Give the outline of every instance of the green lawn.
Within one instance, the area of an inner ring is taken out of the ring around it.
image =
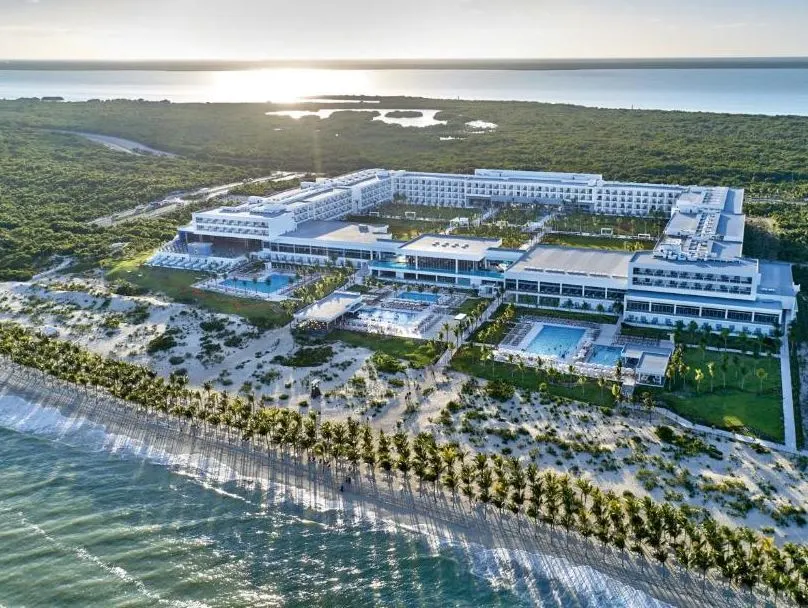
[[[452,234],[488,238],[497,238],[502,239],[502,247],[509,248],[517,248],[529,241],[532,235],[528,233],[522,232],[520,228],[510,227],[500,227],[495,224],[483,224],[479,226],[458,228]]]
[[[686,379],[677,378],[672,391],[660,389],[652,392],[669,408],[691,421],[732,431],[740,432],[779,442],[784,441],[784,425],[782,413],[782,391],[779,359],[775,358],[727,354],[726,379],[726,388],[724,388],[723,353],[708,351],[703,353],[698,349],[690,348],[685,351],[685,362],[691,369]],[[695,369],[701,369],[705,377],[698,389],[694,379]],[[710,361],[715,364],[715,368],[712,391],[707,365]],[[761,383],[754,372],[759,368],[765,370],[768,377]]]
[[[420,369],[435,362],[445,350],[445,345],[423,340],[357,332],[346,330],[334,330],[328,336],[328,340],[338,340],[355,347],[363,347],[376,352],[380,352],[409,362],[411,367]]]
[[[547,373],[538,371],[534,368],[527,367],[521,371],[517,366],[505,362],[491,361],[484,361],[482,357],[483,353],[480,347],[465,344],[451,360],[450,367],[457,371],[488,380],[503,380],[518,388],[537,392],[542,384],[546,382],[548,394],[603,406],[613,406],[613,399],[610,392],[611,383],[607,381],[602,389],[595,380],[587,379],[583,385],[576,384],[577,379],[566,376],[555,377],[552,381]]]
[[[564,246],[568,247],[591,248],[595,249],[629,251],[644,250],[654,249],[655,241],[628,239],[620,239],[608,237],[570,235],[566,234],[546,234],[542,239],[543,244]]]
[[[108,281],[124,280],[147,289],[154,293],[160,293],[177,302],[194,305],[218,313],[239,315],[257,327],[264,328],[278,327],[287,324],[292,318],[279,304],[251,299],[234,297],[192,288],[192,284],[210,276],[204,273],[189,271],[149,267],[140,265],[149,256],[145,255],[138,258],[123,261],[107,271],[106,277]]]
[[[602,228],[612,228],[615,235],[630,236],[641,234],[649,234],[659,237],[669,218],[662,217],[658,219],[646,217],[599,215],[588,213],[570,213],[570,214],[558,216],[553,223],[553,229],[572,232],[586,232],[599,234]]]
[[[480,307],[481,311],[485,310],[489,304],[489,300],[482,298],[467,298],[457,309],[457,313],[469,314],[475,310]],[[481,304],[484,303],[484,306]]]
[[[417,214],[416,217],[423,218],[434,221],[438,221],[445,223],[457,217],[464,217],[473,218],[480,215],[481,209],[477,207],[458,208],[450,207],[439,207],[428,205],[411,204],[404,202],[390,202],[378,206],[374,211],[379,211],[382,216],[385,215],[397,216],[404,218],[406,212],[413,212]],[[377,220],[388,221],[386,218],[373,218]]]

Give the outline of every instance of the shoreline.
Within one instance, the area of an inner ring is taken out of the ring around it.
[[[202,429],[164,414],[147,414],[108,396],[100,396],[26,368],[14,368],[5,364],[0,367],[0,397],[16,397],[35,407],[53,409],[78,424],[84,421],[103,426],[106,433],[128,438],[140,447],[135,456],[148,459],[154,454],[203,457],[206,462],[213,461],[224,470],[236,473],[236,478],[281,488],[286,500],[314,510],[340,510],[356,520],[382,521],[396,530],[418,534],[462,550],[487,549],[525,556],[542,563],[542,575],[552,578],[552,570],[575,571],[576,585],[589,586],[605,577],[673,606],[749,606],[749,595],[708,577],[703,595],[702,580],[698,574],[670,568],[665,571],[654,563],[627,553],[623,554],[577,535],[536,525],[526,519],[468,503],[465,499],[426,487],[421,492],[417,480],[355,472],[342,465],[324,466],[315,461],[257,448],[256,443],[237,440],[220,429]],[[348,474],[354,480],[346,492],[339,492],[340,483]]]

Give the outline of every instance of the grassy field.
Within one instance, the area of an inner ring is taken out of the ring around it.
[[[552,381],[547,373],[527,367],[520,371],[517,366],[508,363],[495,361],[484,361],[482,348],[465,344],[454,356],[450,364],[452,369],[486,380],[503,380],[518,388],[537,392],[544,383],[549,394],[602,406],[613,406],[613,399],[610,392],[611,383],[606,383],[601,389],[594,380],[588,379],[582,384],[576,384],[576,378],[562,377]]]
[[[177,302],[194,305],[213,312],[238,315],[257,327],[270,328],[282,326],[290,321],[291,317],[279,304],[244,298],[239,298],[192,288],[193,284],[211,275],[189,271],[147,267],[141,265],[147,256],[142,256],[118,264],[106,272],[107,280],[114,281],[124,280],[149,290],[154,293],[160,293]]]
[[[628,239],[620,239],[608,237],[594,237],[563,234],[556,234],[546,234],[542,239],[543,244],[564,246],[568,247],[591,248],[595,249],[629,251],[646,250],[654,249],[655,241]]]
[[[521,231],[521,229],[513,227],[500,227],[494,224],[483,224],[479,226],[463,228],[458,228],[452,233],[458,235],[466,235],[478,237],[493,238],[497,238],[502,239],[502,247],[509,248],[518,248],[529,241],[532,235]]]
[[[446,228],[447,222],[439,222],[416,220],[401,220],[380,218],[362,215],[353,215],[345,217],[345,221],[380,225],[387,225],[394,239],[401,240],[410,240],[426,233],[440,233]]]
[[[658,400],[663,401],[668,408],[694,422],[728,430],[749,434],[774,441],[782,442],[784,438],[784,425],[782,413],[782,391],[779,359],[766,357],[756,358],[750,356],[727,354],[726,370],[722,369],[723,353],[690,348],[685,351],[685,363],[690,369],[685,378],[679,377],[674,383],[672,391],[662,390],[654,391]],[[704,379],[698,388],[694,378],[696,368],[704,373]],[[765,370],[767,375],[762,384],[756,375],[758,368]],[[715,365],[712,386],[707,366],[711,362]]]
[[[362,347],[376,352],[380,352],[407,361],[414,368],[422,368],[435,362],[445,349],[445,345],[422,340],[392,336],[387,336],[342,330],[335,330],[328,335],[328,340],[338,340],[355,347]]]
[[[374,210],[379,211],[382,216],[387,215],[404,218],[406,212],[414,212],[418,218],[445,223],[456,217],[464,217],[473,218],[480,215],[481,209],[477,207],[458,208],[452,207],[438,207],[427,205],[412,204],[399,201],[382,204]],[[376,218],[377,220],[386,218]]]
[[[601,215],[577,212],[559,216],[554,220],[552,225],[555,230],[574,232],[600,233],[601,228],[611,228],[615,235],[626,236],[633,236],[639,234],[650,234],[654,236],[659,236],[667,222],[668,218],[662,217],[658,218],[651,218],[628,216],[619,216]]]

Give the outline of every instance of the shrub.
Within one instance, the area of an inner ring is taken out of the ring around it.
[[[393,374],[403,372],[406,368],[399,360],[392,356],[381,352],[376,352],[371,358],[373,365],[380,371],[384,373],[389,373]]]
[[[171,333],[166,332],[154,338],[148,342],[146,349],[146,353],[153,354],[162,351],[171,350],[177,343],[174,337]]]
[[[507,401],[513,397],[515,391],[513,386],[502,380],[491,380],[486,386],[485,391],[488,396],[498,401],[503,402]]]
[[[273,358],[273,362],[290,367],[316,367],[324,365],[333,357],[334,353],[331,346],[325,345],[326,346],[306,347],[302,347],[290,355],[286,356],[278,355]]]

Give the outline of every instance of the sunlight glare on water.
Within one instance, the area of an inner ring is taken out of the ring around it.
[[[239,71],[211,72],[212,84],[218,101],[243,101],[246,97],[254,101],[267,101],[277,103],[292,103],[306,97],[310,97],[329,92],[337,94],[367,90],[371,84],[368,72],[353,70],[299,69],[286,68]]]

